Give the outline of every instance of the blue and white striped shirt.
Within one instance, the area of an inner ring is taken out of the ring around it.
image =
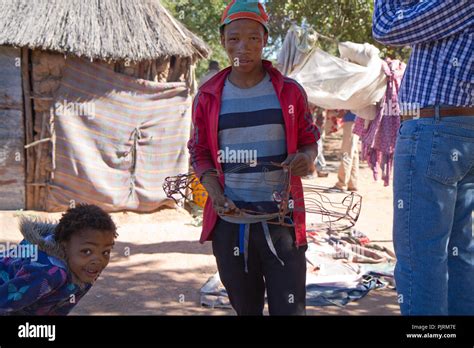
[[[282,191],[286,176],[280,167],[264,165],[271,162],[280,163],[286,159],[287,155],[285,125],[280,103],[271,81],[270,77],[267,73],[263,80],[252,88],[243,89],[235,86],[227,79],[223,88],[222,101],[219,119],[219,129],[218,133],[219,145],[219,156],[217,160],[221,161],[225,177],[224,193],[241,209],[246,209],[262,213],[277,213],[279,209],[273,198],[274,191]],[[250,222],[244,219],[231,219],[227,217],[221,217],[230,222],[245,223]]]
[[[474,16],[474,0],[375,0],[375,6],[373,20],[373,37],[382,44],[397,46],[411,45],[413,49],[408,66],[403,79],[399,96],[399,102],[423,107],[439,105],[462,106],[473,106],[474,88],[473,60],[474,44],[473,36]]]

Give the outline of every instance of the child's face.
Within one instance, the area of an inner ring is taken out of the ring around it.
[[[73,275],[82,282],[87,283],[93,283],[98,277],[109,262],[111,250],[114,244],[114,232],[102,231],[91,229],[85,229],[78,233],[73,234],[69,241],[63,243],[68,261],[68,265]]]

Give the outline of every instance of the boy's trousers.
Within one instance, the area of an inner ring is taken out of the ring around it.
[[[245,272],[244,256],[239,247],[239,225],[227,222],[219,218],[213,232],[213,252],[216,259],[220,278],[229,296],[230,302],[238,315],[262,315],[264,307],[265,289],[267,293],[269,315],[305,315],[306,279],[306,261],[305,257],[306,245],[297,248],[295,244],[295,232],[293,228],[268,223],[271,239],[278,256],[284,263],[284,266],[271,251],[264,234],[263,228],[261,223],[250,224],[250,228],[248,248],[248,273]]]

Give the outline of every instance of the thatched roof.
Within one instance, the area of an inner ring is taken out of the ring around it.
[[[165,56],[209,56],[210,50],[204,41],[185,28],[178,20],[174,19],[158,0],[0,0],[0,45],[10,45],[20,47],[49,50],[81,56],[106,60],[117,60],[128,59],[136,61],[154,59]]]

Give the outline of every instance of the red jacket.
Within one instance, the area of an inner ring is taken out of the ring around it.
[[[215,169],[222,173],[221,165],[217,160],[219,147],[218,142],[218,120],[220,112],[222,91],[226,79],[231,70],[230,66],[217,74],[203,85],[194,99],[192,116],[193,122],[193,133],[188,143],[188,147],[191,157],[191,163],[199,179],[206,170]],[[287,150],[288,154],[296,153],[299,148],[306,145],[316,143],[320,135],[312,120],[312,116],[309,110],[306,93],[302,87],[295,81],[282,75],[269,61],[263,60],[263,65],[269,74],[281,105],[285,124]],[[293,214],[293,220],[295,224],[296,236],[296,246],[306,245],[305,217],[302,185],[300,177],[291,176],[291,194],[295,201],[295,208]],[[212,240],[212,232],[218,217],[212,206],[211,200],[208,199],[204,209],[203,227],[200,242]],[[222,174],[218,179],[224,188],[224,177]]]

